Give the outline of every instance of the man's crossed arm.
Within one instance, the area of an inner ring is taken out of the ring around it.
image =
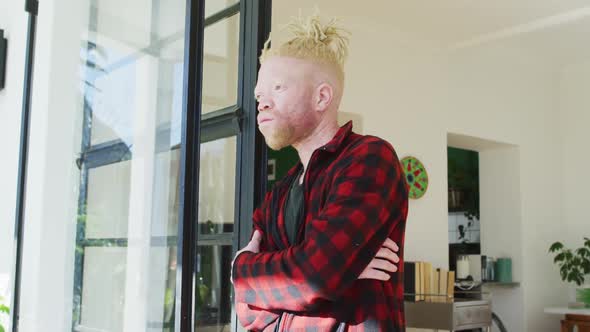
[[[371,279],[385,281],[390,280],[390,274],[398,271],[396,264],[400,262],[397,254],[399,247],[395,242],[387,238],[373,259],[360,275],[357,279]],[[236,302],[236,308],[241,324],[249,330],[255,331],[262,330],[275,320],[280,316],[280,310],[276,311],[264,310],[242,302]],[[262,237],[260,231],[256,230],[253,235],[250,241],[246,246],[236,253],[234,259],[243,252],[260,253],[260,244]],[[230,279],[233,284],[233,275]],[[233,260],[232,262],[232,271],[233,269]]]
[[[357,279],[371,279],[385,281],[389,280],[391,276],[391,273],[397,272],[397,267],[395,264],[399,263],[399,258],[396,253],[399,251],[399,247],[395,242],[388,238],[387,238],[373,259],[360,275]],[[260,244],[262,237],[260,231],[256,230],[253,235],[249,243],[235,254],[234,260],[241,253],[246,251],[254,253],[260,253]],[[232,262],[232,271],[233,269],[233,260]],[[232,284],[233,282],[233,275],[232,277]]]

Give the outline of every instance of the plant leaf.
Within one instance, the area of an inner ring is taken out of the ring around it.
[[[565,256],[565,253],[562,252],[555,256],[554,261],[554,263],[560,262],[564,260]]]
[[[576,249],[576,253],[580,256],[584,258],[586,257],[590,257],[590,249],[583,247]]]
[[[567,272],[563,271],[560,271],[560,274],[563,281],[568,281],[566,280],[567,278]]]
[[[577,281],[579,274],[579,272],[575,269],[573,269],[569,272],[568,277],[569,281]]]
[[[552,244],[549,249],[549,252],[554,252],[562,249],[563,248],[563,244],[560,242],[556,242]]]
[[[574,256],[571,261],[571,264],[576,267],[580,265],[581,264],[581,260],[580,257]]]

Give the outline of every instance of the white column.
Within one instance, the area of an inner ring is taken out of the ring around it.
[[[155,135],[157,102],[158,60],[150,55],[145,55],[136,62],[136,107],[133,119],[133,144],[132,148],[130,201],[128,223],[127,269],[126,274],[124,316],[124,331],[145,331],[147,318],[147,283],[149,276],[151,222],[152,218],[154,169],[155,161]]]
[[[87,23],[89,5],[87,1],[66,0],[58,1],[40,1],[37,30],[35,55],[27,183],[26,197],[21,288],[21,315],[19,331],[63,331],[69,329],[71,325],[74,264],[74,251],[78,202],[79,171],[75,162],[80,146],[82,112],[81,99],[78,88],[80,83],[79,71],[81,39]],[[65,12],[71,13],[63,20]]]

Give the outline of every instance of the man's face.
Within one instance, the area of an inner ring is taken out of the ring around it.
[[[309,63],[295,58],[274,56],[268,59],[261,65],[255,90],[255,94],[259,104],[258,125],[269,147],[276,150],[295,144],[304,138],[315,128],[319,116],[312,108],[314,93],[314,82],[312,68]]]

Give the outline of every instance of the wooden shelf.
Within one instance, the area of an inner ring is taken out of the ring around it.
[[[520,282],[491,282],[493,281],[488,282],[484,281],[483,284],[484,285],[494,286],[511,287],[518,287],[520,286]]]
[[[464,209],[463,209],[449,209],[449,214],[466,214],[464,213],[468,211]]]

